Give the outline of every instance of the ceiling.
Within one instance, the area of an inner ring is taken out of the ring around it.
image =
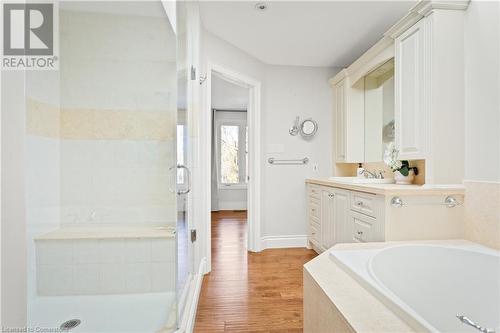
[[[200,1],[202,23],[208,31],[268,64],[308,66],[343,67],[348,65],[380,39],[385,31],[405,15],[416,1],[267,1],[268,8],[264,11],[258,11],[254,7],[258,1]]]
[[[224,110],[247,110],[249,94],[248,88],[245,88],[229,82],[213,74],[212,79],[212,98],[211,103],[213,109]]]
[[[127,15],[149,17],[163,18],[167,17],[161,1],[157,0],[147,1],[119,1],[113,0],[109,1],[69,1],[60,1],[59,6],[61,10],[111,14],[118,15]]]

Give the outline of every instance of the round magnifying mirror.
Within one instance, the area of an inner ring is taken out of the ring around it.
[[[301,124],[300,129],[301,135],[305,137],[310,137],[314,136],[318,128],[317,122],[311,119],[305,119]]]

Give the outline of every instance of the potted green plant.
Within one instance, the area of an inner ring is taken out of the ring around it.
[[[389,166],[394,173],[395,177],[396,184],[412,184],[414,179],[415,175],[418,175],[418,167],[410,167],[409,161],[405,160],[398,160],[399,152],[392,141],[386,148],[384,155],[384,160],[385,164]]]

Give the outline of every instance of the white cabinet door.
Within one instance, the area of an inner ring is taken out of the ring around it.
[[[334,243],[344,243],[351,242],[351,237],[352,232],[350,226],[349,220],[350,202],[349,204],[350,198],[349,192],[344,190],[334,189],[334,220],[335,232],[334,234],[335,238]]]
[[[322,210],[321,215],[321,246],[324,251],[334,245],[335,241],[335,205],[334,203],[335,199],[335,195],[333,189],[329,189],[325,188],[322,192],[321,207]]]
[[[426,31],[426,20],[422,19],[406,31],[395,40],[395,104],[396,145],[400,152],[399,159],[421,159],[426,157],[427,123],[428,95],[425,91],[429,85],[427,81],[429,76],[427,74],[429,65],[426,56],[429,50],[426,44],[428,39]]]
[[[324,250],[328,249],[337,243],[344,243],[352,240],[349,216],[350,206],[349,200],[350,196],[348,191],[335,188],[325,188],[322,192],[322,198],[321,205],[322,209],[321,218],[321,245]]]
[[[336,162],[344,162],[346,158],[346,125],[347,127],[346,118],[347,107],[346,92],[346,80],[344,79],[335,85],[334,90],[334,98],[335,132],[335,154],[334,154]]]

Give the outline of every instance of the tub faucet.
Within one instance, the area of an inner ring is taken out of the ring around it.
[[[483,327],[477,324],[473,321],[467,317],[463,315],[456,315],[457,318],[464,324],[472,327],[478,330],[483,333],[495,333],[495,331],[487,328],[483,328]]]

